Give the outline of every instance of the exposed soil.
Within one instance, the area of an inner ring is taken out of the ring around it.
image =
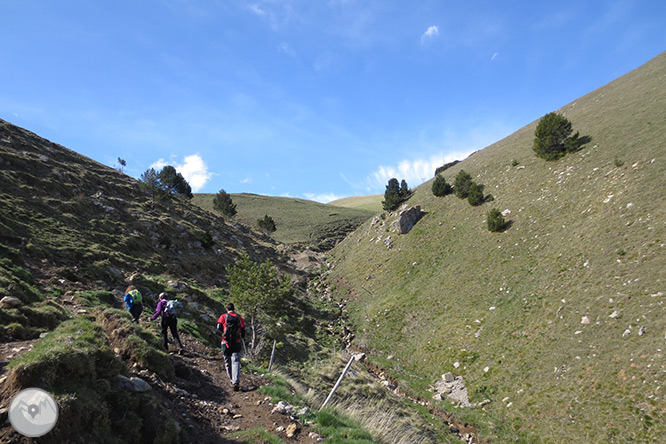
[[[259,427],[279,435],[288,443],[315,443],[317,438],[309,436],[311,430],[287,416],[279,413],[271,413],[274,407],[268,398],[257,389],[268,382],[263,376],[241,373],[241,390],[235,393],[224,368],[224,363],[220,351],[211,349],[198,341],[186,340],[185,345],[188,349],[182,354],[173,354],[178,378],[177,390],[164,386],[159,388],[165,397],[171,399],[177,412],[185,418],[185,424],[191,431],[188,435],[192,442],[205,443],[211,442],[236,443],[231,436],[235,431]],[[294,437],[286,438],[284,430],[292,424],[296,424],[298,431]],[[279,427],[283,431],[276,431]]]
[[[260,392],[259,388],[268,382],[263,376],[241,372],[241,390],[235,393],[226,374],[220,350],[210,348],[199,341],[180,334],[186,350],[181,353],[171,352],[177,375],[174,381],[164,383],[144,370],[135,374],[151,384],[153,390],[160,398],[185,430],[182,434],[187,437],[185,442],[204,444],[210,443],[229,444],[238,444],[244,442],[234,437],[235,432],[256,428],[262,428],[281,437],[287,443],[308,444],[317,442],[317,438],[309,428],[286,415],[272,412],[274,406],[267,397]],[[28,351],[37,340],[0,344],[0,365],[2,365],[0,380],[4,382],[7,363],[20,354]],[[26,438],[15,432],[7,418],[6,406],[1,406],[4,408],[0,428],[0,443],[39,443],[39,439]],[[285,431],[292,424],[296,424],[297,432],[293,437],[287,439]]]

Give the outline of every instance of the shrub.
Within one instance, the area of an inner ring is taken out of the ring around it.
[[[231,217],[235,216],[237,213],[236,206],[233,202],[229,194],[223,189],[218,192],[213,201],[213,205],[215,209],[221,212],[224,216]]]
[[[533,149],[537,156],[546,160],[556,160],[566,155],[566,153],[578,150],[584,141],[579,138],[579,133],[577,132],[572,136],[572,124],[568,119],[561,115],[556,113],[549,113],[542,118],[537,125],[533,147]]]
[[[265,215],[263,219],[258,219],[257,223],[259,228],[267,234],[271,233],[276,231],[276,226],[275,222],[270,216],[266,215]]]
[[[459,160],[455,160],[437,168],[435,172],[435,176],[437,176],[442,172],[455,165],[460,162]]]
[[[460,170],[456,176],[454,180],[454,191],[457,197],[462,199],[467,198],[470,190],[471,185],[473,182],[471,176],[465,170]]]
[[[469,188],[469,193],[467,198],[470,205],[475,206],[481,205],[484,201],[483,186],[476,183],[472,181]]]
[[[487,222],[489,231],[494,232],[500,232],[505,229],[507,224],[502,214],[497,208],[493,208],[488,212],[487,217]]]
[[[435,196],[445,196],[453,192],[453,187],[449,184],[448,184],[443,176],[437,175],[432,185],[432,191]]]

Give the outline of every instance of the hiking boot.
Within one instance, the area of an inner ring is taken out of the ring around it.
[[[233,388],[236,392],[240,390],[240,387],[238,383],[236,383]]]

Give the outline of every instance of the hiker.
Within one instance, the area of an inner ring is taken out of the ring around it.
[[[143,310],[142,298],[141,294],[137,288],[131,284],[127,289],[125,293],[124,301],[127,307],[127,311],[131,314],[133,318],[131,322],[135,323],[139,323],[139,318]]]
[[[233,386],[235,391],[239,391],[240,365],[241,367],[240,356],[242,345],[242,339],[245,335],[245,323],[241,316],[235,313],[235,308],[233,303],[228,303],[226,306],[227,313],[222,314],[217,321],[217,329],[222,332],[221,346],[227,373]]]
[[[175,343],[179,350],[184,350],[178,334],[177,327],[177,311],[180,305],[180,301],[168,299],[167,294],[163,292],[159,294],[157,307],[154,315],[149,319],[154,320],[159,316],[161,316],[161,334],[162,336],[164,349],[168,351],[168,343],[167,330],[170,330]]]

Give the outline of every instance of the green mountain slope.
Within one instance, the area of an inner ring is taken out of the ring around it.
[[[224,223],[223,219],[176,196],[155,202],[136,180],[0,119],[0,370],[1,442],[25,442],[7,421],[8,402],[23,388],[38,387],[50,392],[58,402],[59,418],[55,428],[37,441],[45,443],[77,443],[160,442],[165,443],[228,442],[223,436],[230,431],[220,428],[220,405],[226,395],[220,381],[226,382],[218,362],[219,337],[213,328],[228,299],[224,267],[235,262],[243,252],[259,263],[268,258],[288,273],[296,273],[285,253],[290,251],[274,241]],[[188,355],[167,354],[159,338],[159,322],[148,322],[161,291],[183,302],[178,324]],[[300,337],[291,339],[289,352],[293,352],[316,333],[316,323],[307,317],[308,303],[291,297],[285,300]],[[143,295],[144,310],[140,325],[131,323],[122,299],[129,284],[135,285]],[[206,400],[206,409],[188,405],[189,400]],[[210,365],[217,371],[200,372],[202,365]],[[317,311],[318,317],[327,317],[325,308]]]
[[[379,195],[358,196],[339,199],[328,203],[328,205],[350,208],[366,209],[375,213],[380,213],[382,210],[382,202],[384,198],[383,193]]]
[[[330,277],[336,296],[344,302],[357,331],[357,344],[369,351],[369,358],[399,381],[403,391],[430,398],[427,388],[449,370],[465,379],[472,402],[491,401],[486,406],[454,410],[450,402],[433,402],[478,426],[482,434],[496,442],[604,443],[619,442],[659,442],[666,432],[666,363],[663,352],[666,329],[666,83],[666,57],[664,53],[638,69],[558,110],[572,122],[575,130],[592,139],[582,150],[553,163],[536,158],[531,149],[536,121],[442,173],[450,184],[459,170],[465,170],[496,199],[475,208],[454,196],[434,197],[430,181],[419,187],[407,204],[420,205],[426,214],[407,235],[396,235],[389,226],[395,215],[367,222],[333,250],[334,264]],[[510,228],[501,234],[488,232],[486,214],[493,207],[509,211]]]
[[[270,216],[275,222],[277,230],[270,236],[278,241],[289,245],[317,250],[328,250],[334,246],[362,223],[372,217],[375,213],[369,210],[322,204],[317,202],[300,199],[281,197],[276,197],[243,193],[231,195],[232,201],[236,205],[237,213],[232,220],[257,230],[257,220],[262,218],[266,215]],[[196,194],[193,199],[193,203],[215,213],[213,202],[216,194]]]

